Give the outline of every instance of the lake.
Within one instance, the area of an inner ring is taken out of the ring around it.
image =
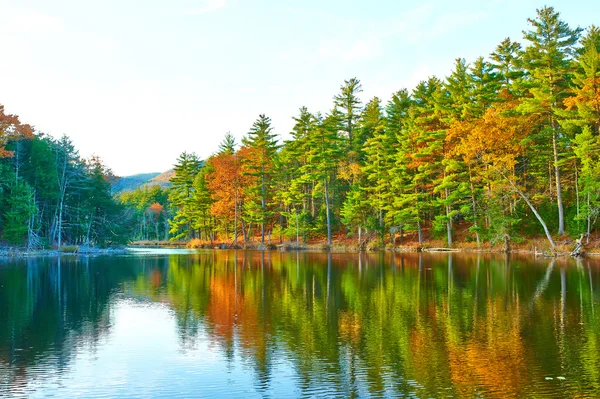
[[[164,398],[225,397],[384,397],[453,398],[600,397],[600,262],[594,260],[548,259],[468,254],[348,254],[223,251],[158,250],[120,255],[84,257],[68,256],[0,261],[0,397]]]

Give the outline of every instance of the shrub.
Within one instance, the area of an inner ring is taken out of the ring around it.
[[[60,247],[60,252],[65,253],[77,253],[79,250],[79,246],[73,245],[64,245]]]

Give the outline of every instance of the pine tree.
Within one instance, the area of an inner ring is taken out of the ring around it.
[[[578,183],[581,187],[584,201],[583,211],[580,215],[580,197],[577,198],[578,209],[577,215],[586,222],[586,232],[589,238],[592,226],[599,211],[598,198],[598,190],[600,186],[600,165],[598,156],[600,135],[600,30],[593,25],[582,40],[583,46],[579,52],[577,67],[573,80],[573,96],[565,99],[566,110],[559,112],[561,125],[567,130],[576,132],[573,142],[573,150],[581,166]]]
[[[13,184],[6,198],[5,212],[2,216],[2,238],[8,242],[14,244],[24,244],[31,226],[31,218],[37,210],[35,205],[33,189],[30,185],[20,179]]]
[[[297,210],[295,214],[301,212],[306,213],[313,208],[311,192],[314,182],[306,179],[302,172],[302,168],[306,166],[307,162],[307,155],[309,151],[309,139],[316,129],[316,118],[308,111],[306,107],[302,107],[298,116],[293,118],[296,123],[293,127],[291,134],[293,139],[285,143],[280,155],[280,168],[285,169],[285,173],[289,182],[287,188],[281,187],[286,191],[280,195],[286,207],[292,207]]]
[[[392,133],[387,131],[380,99],[376,97],[366,105],[361,120],[361,129],[364,137],[369,137],[363,146],[363,151],[365,155],[365,161],[362,167],[362,173],[364,177],[361,190],[365,192],[363,201],[368,202],[369,206],[373,211],[374,216],[377,221],[376,225],[380,235],[382,245],[387,214],[391,207],[392,193],[390,172],[393,167],[396,148],[395,138]]]
[[[206,178],[207,174],[213,172],[211,163],[207,163],[201,168],[194,178],[192,198],[190,200],[190,217],[192,221],[192,226],[198,234],[198,238],[202,239],[202,233],[204,233],[204,239],[208,238],[212,243],[214,239],[213,228],[214,230],[214,218],[210,211],[213,201],[211,197],[211,193],[207,184]]]
[[[579,177],[579,182],[581,185],[581,193],[584,199],[584,205],[582,208],[582,213],[580,217],[586,221],[586,233],[589,238],[592,227],[600,213],[600,137],[592,133],[592,129],[588,126],[585,126],[580,134],[577,135],[573,141],[574,151],[581,163],[581,173]]]
[[[278,148],[277,140],[277,136],[272,132],[271,119],[263,114],[260,114],[258,119],[254,122],[248,134],[242,141],[243,145],[255,150],[256,156],[254,159],[247,160],[243,165],[244,174],[255,177],[255,183],[251,190],[253,190],[255,195],[249,198],[256,197],[260,202],[258,203],[251,201],[246,202],[246,215],[249,221],[259,223],[261,227],[261,244],[265,245],[265,225],[272,214],[268,209],[269,199],[269,187],[273,175],[272,164]]]
[[[98,157],[91,157],[86,163],[87,177],[78,216],[81,236],[85,237],[82,242],[85,245],[89,245],[98,244],[104,247],[107,243],[114,242],[118,242],[122,240],[119,223],[120,210],[118,206],[114,201],[111,195],[110,183],[112,171],[106,167]]]
[[[570,75],[573,69],[572,58],[575,54],[575,48],[581,32],[581,28],[571,29],[564,21],[560,20],[560,16],[551,6],[537,10],[537,19],[527,19],[533,29],[529,31],[524,31],[524,38],[530,42],[523,55],[524,64],[529,76],[526,82],[531,96],[522,100],[521,111],[526,114],[534,114],[538,116],[541,122],[540,129],[540,139],[543,143],[551,142],[552,146],[551,150],[554,173],[556,197],[558,212],[558,234],[562,235],[565,231],[565,224],[563,190],[563,179],[561,173],[560,162],[564,152],[569,151],[568,138],[560,128],[557,118],[557,109],[561,109],[563,101],[569,94]]]
[[[334,97],[334,111],[340,115],[340,131],[346,140],[340,141],[341,148],[346,154],[346,158],[341,176],[350,183],[356,183],[359,172],[360,164],[363,160],[362,155],[362,146],[366,138],[364,138],[357,128],[362,110],[362,103],[358,96],[362,91],[362,85],[358,79],[353,78],[344,82],[340,89],[340,93]]]
[[[174,168],[174,176],[171,180],[172,186],[169,191],[169,200],[175,209],[175,214],[170,223],[170,230],[171,240],[176,240],[184,238],[195,238],[194,221],[194,208],[193,204],[194,186],[194,182],[200,170],[201,163],[195,153],[191,153],[183,152],[179,157]]]
[[[359,80],[355,78],[351,78],[350,80],[346,80],[340,89],[340,93],[334,97],[334,104],[337,109],[343,116],[342,129],[345,133],[348,139],[350,149],[354,154],[360,149],[361,141],[357,136],[355,130],[361,111],[361,101],[358,97],[358,94],[362,92],[362,86]]]
[[[560,120],[562,126],[566,128],[589,126],[594,134],[600,135],[600,29],[592,25],[587,35],[581,40],[584,44],[577,59],[577,69],[574,73],[573,82],[573,97],[568,97],[564,100],[567,110],[559,113],[564,118]]]
[[[218,153],[221,154],[225,153],[230,154],[234,154],[236,149],[237,144],[234,136],[229,132],[227,132],[223,140],[219,145],[218,149]]]
[[[301,170],[306,179],[315,183],[312,189],[312,194],[313,200],[322,199],[324,203],[325,217],[328,245],[332,246],[332,228],[334,213],[332,201],[335,195],[332,189],[336,184],[335,174],[341,157],[342,151],[341,140],[338,134],[341,122],[341,115],[334,109],[330,114],[324,117],[319,114],[315,115],[316,121],[316,126],[309,135],[308,142],[307,162]]]
[[[420,194],[413,180],[415,171],[412,167],[412,156],[416,148],[416,142],[413,135],[416,131],[415,122],[417,114],[414,106],[414,102],[407,90],[403,89],[395,93],[387,106],[386,130],[394,142],[391,161],[390,178],[391,201],[388,213],[390,223],[399,227],[401,232],[405,230],[417,228],[419,244],[423,242],[421,225],[422,221],[422,206]]]
[[[501,87],[512,93],[513,87],[513,83],[521,79],[524,75],[521,46],[519,43],[511,41],[511,38],[507,38],[499,44],[494,52],[490,56],[492,61],[491,64],[496,71],[501,82]]]
[[[56,207],[53,224],[51,231],[51,241],[56,244],[59,249],[62,245],[64,237],[68,241],[79,235],[78,226],[79,222],[77,216],[78,202],[84,189],[86,181],[86,177],[85,164],[81,159],[71,140],[66,136],[62,136],[55,145],[56,169],[56,174],[58,178],[59,198]],[[66,227],[72,226],[71,232]]]

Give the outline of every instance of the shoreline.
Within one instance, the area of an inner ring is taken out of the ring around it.
[[[47,249],[27,251],[26,249],[16,248],[0,249],[0,259],[5,258],[13,259],[17,258],[40,257],[76,256],[83,255],[88,255],[123,254],[128,253],[127,249],[119,247],[120,248],[107,248],[103,249],[95,248],[86,248],[88,249],[78,248],[73,251],[63,251],[56,249]]]
[[[339,243],[335,243],[330,247],[324,243],[302,244],[298,246],[294,243],[270,244],[265,245],[250,243],[234,247],[230,244],[218,243],[189,246],[189,242],[143,241],[141,242],[133,242],[124,247],[102,248],[88,248],[73,246],[65,246],[62,250],[54,249],[47,249],[28,251],[22,248],[6,248],[0,249],[0,259],[5,258],[12,259],[16,258],[91,255],[112,255],[133,253],[128,249],[177,249],[200,250],[229,250],[252,251],[309,252],[353,253],[374,253],[379,252],[402,253],[427,253],[436,254],[445,253],[482,254],[519,254],[532,255],[536,257],[570,257],[571,250],[564,245],[558,248],[554,255],[545,246],[536,246],[531,243],[513,248],[508,252],[500,247],[472,247],[472,246],[452,248],[425,245],[421,246],[415,245],[359,248],[355,245],[346,245]],[[600,248],[593,246],[583,253],[583,257],[600,257]]]
[[[335,241],[330,248],[326,243],[297,244],[288,242],[279,244],[270,243],[266,245],[251,243],[234,246],[230,243],[214,242],[213,244],[205,243],[198,245],[190,245],[190,242],[180,241],[176,242],[160,241],[142,241],[129,243],[130,248],[166,249],[231,250],[272,251],[290,252],[294,251],[317,252],[348,253],[382,252],[411,253],[474,253],[497,254],[528,254],[541,257],[557,257],[570,256],[572,249],[569,244],[557,245],[554,256],[548,246],[540,245],[535,241],[524,243],[507,251],[500,246],[491,247],[487,246],[480,247],[468,246],[452,248],[437,246],[438,242],[433,245],[419,245],[415,243],[403,246],[367,247],[360,248],[356,245],[346,245]],[[584,256],[600,256],[600,248],[590,245],[586,251],[584,246]]]

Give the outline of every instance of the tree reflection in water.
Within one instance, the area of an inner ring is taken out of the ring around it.
[[[29,259],[0,265],[0,386],[16,392],[32,378],[43,378],[48,369],[59,375],[69,368],[77,351],[102,351],[103,340],[110,335],[114,324],[113,310],[121,301],[132,300],[152,306],[168,306],[176,323],[180,351],[191,354],[206,339],[231,370],[241,364],[253,370],[253,386],[248,389],[265,393],[276,383],[273,374],[288,366],[295,396],[328,395],[357,396],[414,394],[421,397],[445,395],[499,397],[521,397],[543,392],[558,396],[600,396],[599,318],[595,313],[599,265],[590,260],[576,262],[564,259],[552,261],[484,255],[350,254],[217,251],[189,254],[78,258],[74,257]]]

